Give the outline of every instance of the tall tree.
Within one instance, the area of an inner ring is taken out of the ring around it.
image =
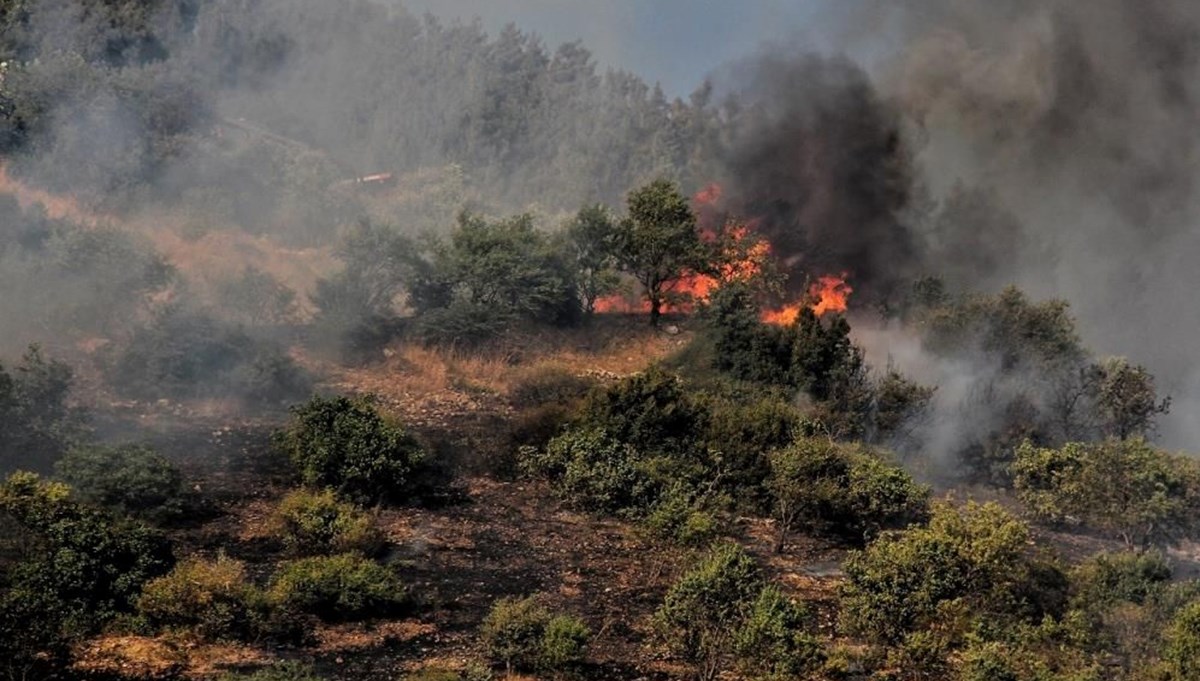
[[[650,305],[650,323],[657,325],[668,293],[688,274],[703,269],[705,248],[698,235],[696,218],[686,199],[676,184],[661,178],[631,192],[628,198],[628,217],[621,222],[618,232],[619,257],[622,268],[638,280]]]
[[[567,228],[566,233],[569,251],[573,259],[576,283],[586,316],[592,316],[597,298],[612,291],[616,287],[617,277],[614,268],[616,264],[616,226],[609,211],[602,205],[596,204],[581,209]]]

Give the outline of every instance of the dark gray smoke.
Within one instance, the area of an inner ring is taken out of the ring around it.
[[[919,270],[919,242],[904,219],[913,187],[912,169],[898,111],[879,97],[865,72],[847,59],[805,55],[796,57],[768,55],[734,68],[732,79],[742,84],[733,96],[736,104],[723,164],[731,211],[758,220],[759,229],[770,238],[775,253],[793,270],[792,283],[803,286],[804,276],[848,272],[861,296],[879,297]]]

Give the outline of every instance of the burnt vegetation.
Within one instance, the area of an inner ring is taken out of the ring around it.
[[[0,679],[109,681],[389,679],[482,681],[495,678],[1158,681],[1200,680],[1200,461],[1159,443],[1173,416],[1195,404],[1159,366],[1153,331],[1138,339],[1150,358],[1110,357],[1092,347],[1118,347],[1064,299],[1033,296],[1025,266],[1058,267],[1005,191],[926,170],[918,160],[956,86],[923,71],[893,93],[848,58],[770,54],[735,67],[738,84],[706,84],[683,101],[625,71],[603,71],[580,42],[553,47],[511,25],[496,33],[369,0],[0,0]],[[1041,142],[1100,134],[1052,107],[1011,107]],[[1046,19],[1086,62],[1094,28],[1064,4]],[[1186,59],[1173,32],[1156,64],[1175,74]],[[1167,179],[1152,173],[1134,184],[1165,201]],[[1021,131],[992,129],[981,149]],[[1098,63],[1080,89],[1109,74]],[[1182,174],[1173,155],[1157,169]]]

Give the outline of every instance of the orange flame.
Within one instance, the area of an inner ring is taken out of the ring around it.
[[[847,274],[843,273],[839,276],[827,275],[819,277],[809,288],[810,308],[819,317],[831,312],[843,312],[847,310],[849,297],[853,290],[846,281]],[[760,319],[765,323],[784,326],[794,324],[799,318],[804,303],[793,303],[777,310],[764,311]]]

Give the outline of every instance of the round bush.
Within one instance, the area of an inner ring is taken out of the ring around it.
[[[401,610],[408,602],[406,591],[398,576],[390,568],[365,558],[358,554],[343,554],[334,556],[307,558],[284,564],[273,577],[269,589],[269,600],[277,606],[308,613],[329,621],[346,621],[393,614]]]
[[[348,503],[338,501],[331,491],[316,492],[308,490],[296,490],[284,496],[275,512],[274,520],[287,550],[294,555],[358,552],[368,556],[378,555],[386,545],[384,535],[377,525],[374,516]]]

